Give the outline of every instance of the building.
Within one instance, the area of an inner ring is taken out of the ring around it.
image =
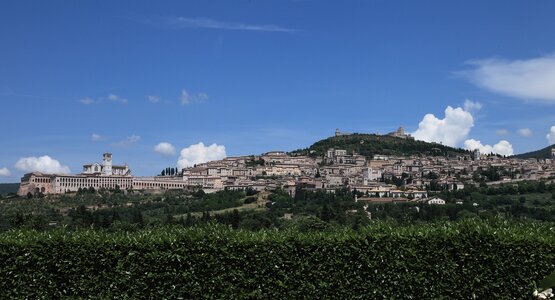
[[[39,172],[26,173],[21,179],[20,187],[17,195],[24,196],[29,193],[34,194],[42,193],[43,194],[59,194],[69,192],[75,192],[81,189],[87,189],[91,188],[98,189],[113,189],[117,188],[124,189],[131,189],[133,186],[133,178],[130,170],[127,165],[116,166],[112,165],[112,153],[103,153],[103,164],[95,163],[83,165],[83,173],[75,175],[63,174],[47,174]]]
[[[83,165],[83,170],[82,174],[91,175],[100,175],[109,176],[116,175],[123,176],[130,175],[129,167],[125,164],[120,166],[116,165],[112,165],[112,153],[103,153],[103,164],[96,163],[88,164]]]
[[[399,127],[395,132],[388,133],[389,136],[405,139],[414,139],[411,135],[406,133],[403,127]]]
[[[472,156],[473,160],[480,160],[481,154],[479,150],[480,149],[474,149],[472,153]]]
[[[351,133],[343,132],[339,132],[341,131],[337,128],[335,132],[335,135],[336,137],[341,136],[348,136],[353,134]]]
[[[426,199],[425,201],[427,204],[432,205],[445,205],[446,203],[446,201],[442,199],[437,197],[432,197],[434,198]]]

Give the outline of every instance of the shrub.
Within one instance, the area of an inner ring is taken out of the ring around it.
[[[61,230],[41,233],[18,230],[0,234],[0,288],[3,298],[22,298],[41,299],[64,298],[226,298],[232,299],[247,298],[291,299],[302,298],[472,299],[528,299],[538,281],[555,269],[555,235],[551,224],[527,223],[512,223],[496,220],[487,222],[468,219],[454,223],[438,223],[400,227],[383,222],[375,223],[358,231],[341,228],[330,231],[301,233],[295,230],[247,232],[237,231],[221,226],[198,228],[171,228],[130,232],[109,233],[89,230],[72,232]]]

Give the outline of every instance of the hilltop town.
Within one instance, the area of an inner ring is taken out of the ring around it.
[[[180,170],[168,168],[156,176],[146,177],[133,176],[128,165],[117,166],[112,164],[112,154],[108,153],[104,154],[102,163],[84,164],[82,174],[73,175],[33,173],[26,174],[22,179],[18,194],[22,196],[39,193],[44,194],[58,194],[75,192],[85,189],[115,189],[154,192],[176,189],[199,188],[208,193],[223,190],[245,190],[249,189],[257,191],[283,189],[293,196],[298,188],[313,190],[324,190],[332,192],[338,189],[345,188],[363,193],[366,197],[360,200],[403,201],[428,198],[428,191],[453,190],[463,189],[467,185],[490,185],[528,180],[555,179],[555,148],[551,150],[552,157],[547,159],[521,159],[481,153],[477,150],[439,155],[414,154],[410,155],[395,155],[375,154],[371,157],[365,156],[339,148],[328,148],[323,155],[315,155],[314,151],[306,153],[299,151],[288,153],[281,151],[273,151],[258,155],[230,157],[220,160],[207,162]],[[414,140],[400,128],[400,129],[386,136],[401,140]],[[338,130],[334,133],[336,138],[352,135]]]

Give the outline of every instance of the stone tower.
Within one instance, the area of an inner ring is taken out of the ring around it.
[[[107,176],[111,176],[112,174],[112,154],[110,153],[104,153],[103,156],[103,175]]]
[[[479,149],[474,149],[472,153],[473,153],[473,160],[480,160],[481,153],[480,153]]]
[[[555,159],[555,147],[554,147],[552,148],[551,149],[551,159]]]

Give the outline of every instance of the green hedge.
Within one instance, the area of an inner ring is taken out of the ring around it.
[[[555,231],[549,224],[464,221],[455,223],[443,223],[398,227],[383,223],[376,223],[358,232],[339,228],[331,232],[300,233],[292,231],[266,231],[256,232],[234,231],[220,226],[186,229],[177,228],[148,230],[131,233],[107,233],[92,231],[67,232],[63,231],[46,232],[12,231],[0,235],[0,292],[3,298],[51,299],[56,298],[107,298],[112,299],[147,298],[154,299],[171,298],[218,298],[233,299],[256,298],[288,299],[309,298],[358,299],[515,299],[530,299],[535,283],[555,269]]]

